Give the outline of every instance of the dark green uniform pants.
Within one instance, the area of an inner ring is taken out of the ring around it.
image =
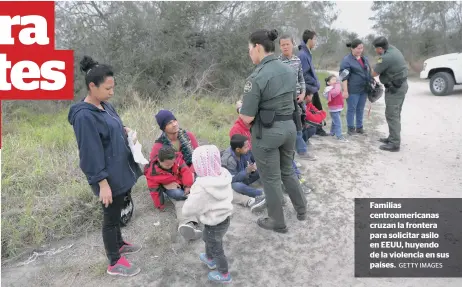
[[[385,93],[385,101],[386,107],[385,114],[387,122],[389,129],[389,138],[388,136],[389,143],[399,146],[401,140],[400,136],[401,128],[401,112],[405,96],[408,90],[408,84],[406,80],[399,89],[397,89],[396,93],[391,93],[388,88]]]
[[[294,121],[285,121],[275,122],[272,128],[262,128],[262,139],[256,139],[255,132],[252,130],[252,150],[263,185],[266,198],[268,215],[273,221],[276,228],[286,227],[282,204],[282,192],[281,179],[297,213],[302,214],[306,212],[306,199],[292,166],[295,152],[296,130]]]

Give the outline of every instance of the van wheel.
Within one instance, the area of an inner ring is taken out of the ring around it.
[[[439,72],[437,73],[431,77],[430,84],[430,89],[433,94],[437,96],[443,96],[451,93],[453,90],[455,82],[453,77],[450,73],[446,72]]]

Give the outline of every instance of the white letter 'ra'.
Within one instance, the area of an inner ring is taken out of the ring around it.
[[[14,16],[12,19],[8,16],[0,16],[0,45],[14,45],[14,39],[11,34],[12,30],[12,26],[16,25],[20,25],[24,26],[28,25],[33,24],[33,27],[27,27],[20,30],[19,37],[20,42],[24,45],[31,45],[36,43],[40,45],[48,45],[50,41],[47,35],[47,22],[45,18],[38,15],[22,16]],[[35,34],[32,39],[31,34]]]
[[[21,17],[21,25],[24,26],[30,24],[34,24],[34,27],[28,27],[21,30],[19,34],[19,38],[20,42],[24,45],[30,45],[36,43],[40,45],[49,45],[49,39],[47,36],[47,22],[44,17],[35,15],[25,16]],[[31,33],[35,33],[35,38],[31,38]]]

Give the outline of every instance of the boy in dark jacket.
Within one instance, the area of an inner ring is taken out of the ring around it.
[[[312,56],[312,51],[315,47],[317,42],[317,35],[315,31],[309,30],[305,30],[302,36],[302,41],[298,47],[299,51],[299,57],[302,65],[303,73],[305,81],[306,91],[307,96],[311,94],[312,96],[313,105],[319,110],[322,110],[322,106],[318,92],[320,88],[320,83],[317,77],[314,67]],[[322,125],[317,127],[316,133],[321,136],[325,136],[329,135],[323,130]]]
[[[232,182],[232,188],[237,192],[255,198],[262,195],[264,191],[248,186],[255,182],[260,178],[256,165],[255,160],[249,147],[249,141],[247,137],[241,134],[235,134],[231,137],[230,144],[230,148],[224,151],[221,158],[222,166],[228,170],[233,177]]]

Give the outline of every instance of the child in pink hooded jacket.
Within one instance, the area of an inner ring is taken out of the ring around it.
[[[342,142],[348,142],[348,140],[343,136],[342,131],[341,111],[343,110],[344,106],[344,100],[341,89],[341,84],[337,81],[337,77],[335,75],[331,75],[325,79],[326,85],[323,95],[328,101],[328,107],[332,121],[331,129],[330,133],[332,136],[336,136],[337,139]]]
[[[184,216],[195,216],[204,224],[203,239],[205,243],[205,253],[200,254],[200,260],[204,263],[211,269],[218,269],[208,274],[208,279],[215,282],[221,282],[228,283],[232,281],[231,276],[228,270],[228,263],[223,248],[223,238],[229,228],[233,207],[232,203],[233,197],[233,190],[231,185],[232,177],[228,170],[221,166],[221,158],[220,153],[217,147],[213,145],[204,145],[195,149],[192,155],[192,160],[197,176],[196,180],[192,186],[188,197],[183,206],[182,211]]]

